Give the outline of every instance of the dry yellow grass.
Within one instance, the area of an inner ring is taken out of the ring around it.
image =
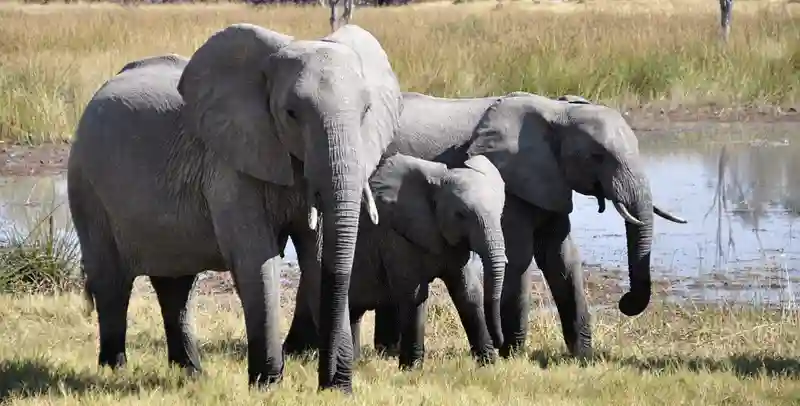
[[[522,90],[554,96],[570,92],[617,106],[637,106],[641,104],[700,105],[715,103],[726,105],[796,103],[800,89],[800,5],[771,1],[737,2],[729,47],[722,47],[718,40],[718,12],[715,1],[693,2],[686,0],[597,0],[580,3],[510,2],[497,12],[492,1],[453,6],[442,2],[386,9],[357,9],[354,22],[373,32],[386,48],[404,89],[445,96],[478,96]],[[213,32],[233,22],[251,22],[303,38],[322,36],[328,31],[327,12],[320,7],[250,7],[239,4],[191,5],[154,5],[129,8],[108,4],[76,5],[24,5],[3,2],[0,6],[0,138],[33,143],[68,139],[84,106],[98,86],[132,59],[172,52],[188,56]]]
[[[233,295],[201,295],[196,300],[195,328],[201,341],[201,355],[207,375],[195,382],[183,377],[179,370],[168,368],[160,314],[153,293],[141,292],[134,297],[129,314],[128,367],[116,373],[96,368],[97,332],[95,317],[84,319],[80,299],[75,293],[57,297],[31,296],[0,296],[0,402],[16,405],[133,404],[181,406],[214,404],[415,405],[661,405],[665,404],[724,405],[792,405],[800,401],[800,348],[797,344],[800,330],[796,313],[747,309],[711,309],[680,308],[656,302],[642,317],[626,318],[614,310],[594,312],[594,340],[602,358],[584,367],[564,356],[560,329],[552,312],[534,311],[526,355],[479,369],[468,355],[466,340],[450,301],[442,296],[434,296],[427,326],[425,365],[419,371],[398,372],[396,359],[377,359],[371,349],[372,319],[369,313],[362,330],[366,357],[356,369],[354,383],[355,397],[348,399],[336,392],[316,392],[317,360],[288,360],[285,381],[271,392],[247,391],[244,328],[239,300]],[[282,326],[285,333],[292,307],[284,304],[287,316]]]

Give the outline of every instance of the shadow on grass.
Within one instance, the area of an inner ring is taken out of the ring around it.
[[[605,351],[596,351],[592,359],[578,362],[584,365],[596,362],[607,362],[638,369],[645,372],[668,372],[683,368],[696,372],[704,371],[715,372],[731,372],[742,378],[753,377],[762,374],[772,377],[800,378],[800,360],[791,358],[777,357],[766,354],[737,354],[724,358],[717,359],[701,357],[690,357],[674,355],[668,356],[643,358],[614,356]],[[574,362],[574,358],[565,353],[559,354],[537,350],[530,353],[530,359],[538,363],[540,367],[547,368],[551,365],[555,365]]]
[[[0,360],[0,404],[4,403],[9,397],[34,397],[42,395],[62,395],[66,393],[82,393],[90,391],[97,391],[117,393],[137,393],[142,389],[174,386],[175,381],[152,374],[148,374],[126,382],[96,375],[87,371],[76,371],[64,366],[53,365],[44,360],[38,359],[14,359],[12,360]]]

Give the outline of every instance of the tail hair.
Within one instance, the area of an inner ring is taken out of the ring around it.
[[[84,317],[90,317],[95,308],[94,298],[91,292],[88,280],[86,276],[85,270],[81,269],[81,274],[83,278],[83,290],[82,295],[84,302]]]

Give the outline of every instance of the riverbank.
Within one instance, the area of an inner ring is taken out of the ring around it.
[[[800,4],[761,0],[737,4],[734,27],[727,46],[718,41],[718,11],[714,2],[696,4],[687,0],[665,0],[646,2],[632,0],[545,3],[509,2],[496,11],[494,1],[455,5],[438,3],[389,8],[360,8],[354,21],[372,32],[383,43],[404,90],[450,97],[495,95],[521,90],[555,97],[564,94],[578,94],[597,102],[625,109],[694,116],[707,109],[710,116],[719,110],[796,114],[800,97],[800,68]],[[120,7],[116,5],[5,5],[0,11],[0,140],[36,144],[68,140],[86,103],[97,88],[130,60],[156,54],[173,53],[189,56],[213,32],[233,22],[250,22],[303,38],[319,37],[328,31],[328,13],[320,7],[249,7],[241,4]],[[742,114],[722,111],[724,115],[742,119]]]
[[[426,327],[426,356],[423,368],[409,372],[397,371],[397,358],[381,359],[372,351],[373,314],[367,313],[362,328],[364,359],[356,366],[354,382],[355,398],[346,398],[337,393],[316,391],[316,357],[305,360],[288,359],[284,383],[269,393],[246,390],[246,346],[241,306],[235,295],[198,295],[193,317],[206,376],[196,380],[184,378],[179,370],[167,368],[163,329],[157,303],[152,293],[136,293],[130,305],[127,342],[128,367],[114,373],[96,368],[97,346],[96,316],[83,318],[81,298],[74,293],[56,297],[34,296],[0,296],[0,402],[20,406],[46,403],[51,405],[86,404],[210,405],[267,403],[335,405],[343,404],[384,405],[454,404],[465,405],[661,405],[667,400],[672,404],[703,405],[794,405],[800,392],[800,351],[796,345],[800,325],[794,312],[748,308],[676,307],[655,301],[642,316],[627,318],[614,309],[593,311],[593,337],[597,358],[583,365],[566,357],[557,316],[549,312],[532,311],[526,354],[479,369],[469,357],[465,337],[449,298],[433,297]],[[287,331],[291,313],[291,292],[286,292],[280,330]]]

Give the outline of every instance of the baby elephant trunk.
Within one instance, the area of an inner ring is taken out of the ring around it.
[[[487,326],[495,348],[500,348],[503,342],[500,314],[501,297],[507,260],[505,253],[505,245],[502,233],[499,229],[486,229],[486,249],[481,255],[483,267],[484,311]]]

